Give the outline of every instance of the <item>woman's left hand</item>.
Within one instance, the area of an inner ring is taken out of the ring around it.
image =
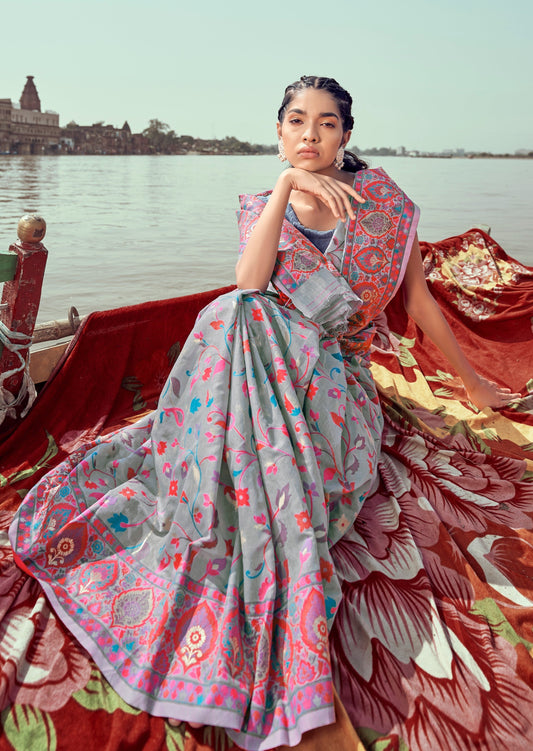
[[[512,392],[509,388],[503,387],[479,375],[477,381],[468,387],[465,386],[469,399],[474,405],[480,409],[484,409],[486,407],[490,407],[494,409],[503,407],[508,404],[511,400],[519,398],[522,394]]]

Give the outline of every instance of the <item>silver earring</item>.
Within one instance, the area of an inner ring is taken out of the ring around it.
[[[345,151],[343,146],[339,147],[339,148],[336,156],[334,162],[335,165],[338,170],[342,170],[342,168],[344,165],[344,157]]]
[[[287,160],[282,139],[280,138],[278,141],[278,157],[281,163]]]

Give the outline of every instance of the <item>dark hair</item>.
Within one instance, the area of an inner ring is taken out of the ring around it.
[[[313,76],[302,76],[299,80],[287,86],[282,103],[278,111],[278,122],[282,123],[288,106],[296,94],[306,89],[311,88],[323,90],[330,94],[337,104],[341,118],[344,133],[353,129],[354,121],[351,111],[352,103],[352,96],[333,78]],[[356,172],[362,169],[366,169],[368,165],[353,152],[345,151],[343,171]]]

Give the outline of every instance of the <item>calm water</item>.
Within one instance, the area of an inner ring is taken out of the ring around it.
[[[154,299],[171,297],[232,283],[238,238],[235,215],[239,194],[271,188],[281,168],[276,157],[139,156],[121,157],[80,156],[66,157],[0,157],[0,248],[5,251],[15,238],[18,219],[26,212],[40,212],[48,224],[45,244],[49,251],[39,321],[65,317],[72,304],[82,313]],[[479,160],[388,158],[374,158],[371,166],[383,166],[421,208],[420,238],[434,242],[480,224],[491,225],[493,236],[510,255],[533,266],[533,213],[530,206],[533,195],[533,160]]]

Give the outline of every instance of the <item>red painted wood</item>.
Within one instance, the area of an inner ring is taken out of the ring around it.
[[[7,303],[7,310],[0,310],[0,320],[12,331],[32,336],[39,308],[43,280],[48,252],[42,243],[18,242],[10,246],[9,251],[15,253],[18,258],[17,270],[13,280],[4,283],[2,299],[2,303]],[[0,374],[17,367],[20,361],[15,353],[3,348],[0,357]],[[2,385],[16,397],[21,386],[23,375],[22,371],[7,379]],[[29,346],[19,353],[27,360],[29,354]]]

